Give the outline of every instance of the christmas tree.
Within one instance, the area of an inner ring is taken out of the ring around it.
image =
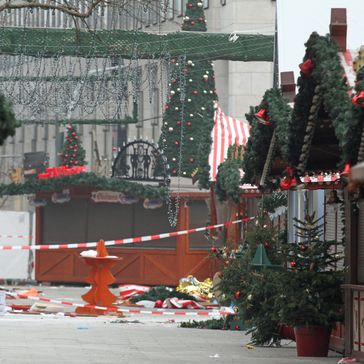
[[[71,124],[67,128],[67,133],[66,138],[63,149],[62,160],[62,165],[68,167],[82,166],[86,164],[85,159],[85,151],[80,142],[79,137],[75,128]]]
[[[341,285],[343,281],[343,271],[337,269],[337,264],[342,258],[335,248],[337,241],[326,241],[322,239],[324,226],[323,217],[316,219],[314,214],[306,214],[304,221],[295,219],[296,235],[298,242],[287,244],[283,252],[287,265],[287,270],[281,274],[276,302],[276,306],[280,308],[278,315],[283,323],[295,326],[318,325],[331,329],[342,317],[342,303]]]
[[[222,273],[221,288],[227,300],[231,300],[237,308],[237,316],[250,328],[247,332],[251,334],[253,344],[261,345],[271,343],[276,343],[279,338],[278,329],[280,321],[276,314],[275,302],[277,289],[277,278],[279,273],[278,268],[281,267],[282,257],[280,253],[280,247],[284,236],[278,233],[277,229],[273,227],[266,211],[262,210],[258,215],[250,230],[247,234],[243,254],[235,259],[225,260],[225,265]]]
[[[187,57],[182,56],[170,60],[171,74],[170,89],[163,119],[162,133],[159,144],[167,157],[172,176],[193,177],[197,171],[200,186],[205,188],[209,187],[209,168],[208,159],[211,143],[211,132],[214,121],[214,103],[217,99],[212,63],[207,60],[196,60],[189,56]],[[186,5],[186,13],[181,30],[190,31],[206,31],[206,23],[202,1],[190,0]]]

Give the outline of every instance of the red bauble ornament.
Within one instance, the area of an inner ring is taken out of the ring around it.
[[[191,126],[191,122],[189,120],[187,123],[187,126]]]
[[[78,138],[78,136],[75,136],[76,141]]]
[[[73,141],[73,139],[71,139],[68,141],[72,143]]]
[[[73,163],[78,164],[78,161],[77,160]]]
[[[211,250],[212,253],[216,253],[217,252],[217,248],[216,247],[212,247]]]
[[[179,119],[177,122],[178,127],[179,126],[181,125],[181,121]]]
[[[71,145],[70,144],[69,149],[73,149],[73,146]]]
[[[264,242],[264,247],[268,248],[269,246],[269,242],[267,241]]]
[[[198,20],[199,22],[203,22],[204,19],[201,17],[199,17]]]
[[[69,163],[72,164],[75,162],[72,160],[70,160]]]
[[[192,158],[189,159],[190,163],[194,163],[194,158],[190,157]]]
[[[154,307],[157,308],[162,308],[163,304],[163,301],[161,300],[156,300],[155,303]]]
[[[74,157],[76,157],[76,154],[71,155]]]
[[[67,163],[66,168],[69,168],[69,165]]]
[[[288,190],[291,187],[292,179],[288,177],[285,177],[280,183],[280,188],[284,190]]]
[[[290,262],[290,267],[293,268],[297,267],[296,266],[296,263],[293,261]]]
[[[191,25],[195,25],[195,22],[193,21],[191,21]]]
[[[299,247],[300,251],[304,252],[307,248],[305,245],[301,244]]]
[[[175,169],[173,169],[172,172],[173,175],[176,175],[177,174],[177,170]]]
[[[172,79],[172,84],[176,84],[177,80],[176,79]]]
[[[76,135],[76,132],[72,132],[72,135]]]
[[[314,67],[313,61],[311,59],[307,59],[307,60],[299,65],[299,67],[302,73],[307,75],[311,74]]]
[[[177,139],[175,142],[175,146],[176,144],[178,146],[180,143]]]
[[[241,292],[240,291],[236,291],[234,295],[236,299],[237,297],[237,299],[240,298],[241,294]]]
[[[238,331],[240,330],[240,326],[239,325],[235,325],[235,330]]]
[[[193,4],[192,3],[188,3],[187,6],[190,10],[193,6]]]
[[[224,262],[225,265],[229,265],[229,261],[228,260]]]
[[[193,90],[193,92],[191,92],[195,95],[199,93],[198,92],[197,90]]]
[[[68,154],[65,154],[66,159],[68,156]]]

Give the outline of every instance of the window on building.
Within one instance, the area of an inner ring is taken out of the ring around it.
[[[176,2],[176,13],[178,17],[183,16],[183,0],[175,0]]]
[[[159,5],[156,1],[155,3],[151,4],[151,12],[152,24],[154,25],[158,24],[158,22],[160,15]]]
[[[173,19],[174,17],[175,5],[175,1],[173,0],[167,0],[167,13],[168,19]]]
[[[208,9],[209,7],[209,0],[204,0],[204,9]]]
[[[166,21],[167,17],[168,9],[168,0],[160,0],[159,5],[160,21],[162,22]]]
[[[226,0],[219,0],[221,1],[221,5],[224,6],[226,5]]]

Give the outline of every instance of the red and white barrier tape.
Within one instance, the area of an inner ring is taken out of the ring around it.
[[[191,229],[159,234],[154,235],[150,235],[132,238],[121,239],[117,240],[105,241],[106,246],[120,245],[127,244],[144,242],[168,238],[177,236],[186,235],[193,233],[198,232],[226,227],[243,222],[253,220],[255,217],[250,217],[246,218],[219,224]],[[0,246],[0,250],[41,250],[62,249],[85,248],[97,247],[97,242],[89,242],[87,243],[57,244],[41,245],[9,246]]]
[[[11,292],[7,292],[8,295],[19,298],[23,299],[27,299],[51,303],[76,307],[81,307],[100,310],[110,312],[116,312],[134,314],[141,314],[164,315],[168,315],[191,316],[223,316],[231,314],[231,312],[214,310],[208,311],[200,311],[202,310],[192,312],[180,311],[173,311],[164,309],[150,310],[137,309],[135,308],[129,309],[125,308],[109,307],[99,306],[87,304],[81,304],[65,301],[58,300],[42,297],[33,296],[29,296],[21,294],[16,294]]]

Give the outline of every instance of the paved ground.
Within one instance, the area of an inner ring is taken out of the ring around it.
[[[284,342],[282,348],[260,348],[248,349],[244,345],[249,342],[249,337],[242,332],[234,331],[188,329],[178,328],[178,322],[188,320],[186,317],[168,316],[131,315],[123,318],[111,317],[69,317],[56,314],[41,315],[7,314],[0,318],[0,363],[54,364],[63,363],[87,364],[138,363],[215,363],[292,364],[298,363],[303,364],[337,363],[340,358],[338,354],[331,352],[328,358],[297,358],[294,343]],[[80,296],[87,289],[71,287],[38,287],[46,297],[81,302]],[[8,301],[9,305],[15,301]]]

